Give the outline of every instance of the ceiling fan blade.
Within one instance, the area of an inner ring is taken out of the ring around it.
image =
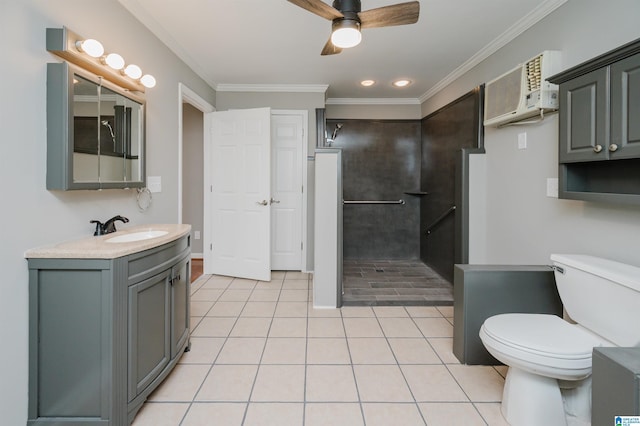
[[[321,0],[287,0],[290,2],[306,10],[326,19],[331,20],[339,18],[343,18],[344,16],[341,12],[325,3]]]
[[[329,39],[325,45],[321,53],[322,56],[337,54],[341,53],[342,52],[342,48],[335,46],[332,42],[330,37]]]
[[[418,22],[420,7],[418,0],[404,3],[382,7],[361,12],[358,15],[361,21],[361,29],[412,24]]]

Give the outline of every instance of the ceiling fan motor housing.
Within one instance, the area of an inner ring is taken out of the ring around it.
[[[361,0],[333,0],[333,7],[338,10],[342,12],[346,17],[346,13],[351,12],[356,14],[361,12]]]

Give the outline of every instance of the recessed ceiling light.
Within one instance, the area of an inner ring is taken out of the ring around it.
[[[367,87],[371,86],[375,84],[375,81],[373,80],[364,80],[360,82],[361,85]]]
[[[396,87],[405,87],[412,83],[411,82],[410,80],[402,79],[401,80],[397,80],[393,82],[393,85]]]

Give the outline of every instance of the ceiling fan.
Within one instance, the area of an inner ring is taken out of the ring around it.
[[[321,55],[329,55],[341,53],[342,49],[356,46],[361,40],[361,29],[412,24],[418,22],[420,5],[418,1],[411,1],[364,11],[361,11],[361,0],[334,0],[332,7],[321,0],[287,0],[292,3],[319,16],[332,21],[332,35],[322,50]]]

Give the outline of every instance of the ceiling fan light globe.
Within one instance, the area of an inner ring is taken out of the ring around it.
[[[362,38],[360,30],[360,24],[358,21],[349,19],[343,19],[341,20],[334,21],[332,34],[331,37],[331,41],[334,46],[341,48],[349,48],[357,46],[361,42]]]

